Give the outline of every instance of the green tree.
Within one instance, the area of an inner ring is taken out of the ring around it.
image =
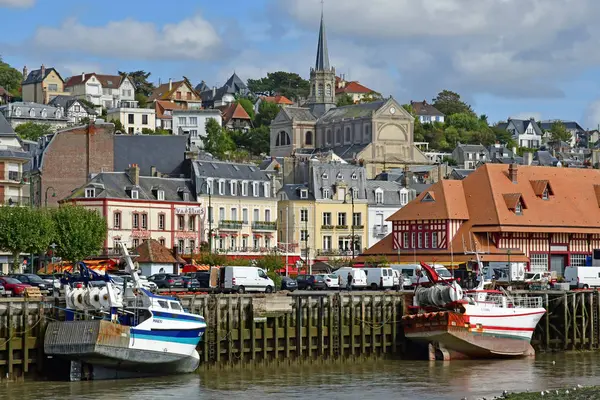
[[[235,150],[235,144],[230,135],[214,118],[208,118],[205,125],[206,131],[206,136],[202,138],[204,145],[204,150],[208,152],[218,159],[224,160],[228,154]]]
[[[265,270],[267,274],[274,282],[276,287],[280,288],[282,279],[279,271],[285,267],[285,265],[282,256],[275,253],[269,253],[261,257],[256,260],[256,266]]]
[[[42,136],[55,132],[52,126],[48,124],[39,124],[32,122],[27,122],[16,126],[15,131],[21,139],[36,141]]]
[[[259,106],[258,113],[255,120],[255,126],[270,126],[271,122],[278,114],[281,109],[279,105],[271,102],[262,101]]]
[[[447,116],[445,121],[447,126],[455,128],[461,130],[474,131],[480,128],[480,121],[474,114],[470,113],[464,113],[460,112],[462,113],[457,113]]]
[[[253,121],[254,121],[255,117],[254,105],[253,104],[248,98],[241,98],[237,100],[237,103],[241,105],[248,114]]]
[[[125,133],[123,125],[120,120],[113,120],[109,122],[111,122],[114,124],[115,128],[115,132],[119,131],[120,132]]]
[[[457,161],[450,157],[445,156],[442,160],[442,163],[445,163],[450,166],[458,166]]]
[[[382,100],[382,95],[378,92],[372,91],[361,97],[359,102],[362,103],[367,103]]]
[[[151,73],[143,70],[137,70],[139,71],[127,72],[119,71],[119,75],[124,76],[128,76],[132,80],[135,87],[135,92],[136,94],[140,93],[147,97],[151,95],[153,90],[155,87],[148,79]]]
[[[28,207],[0,206],[0,248],[5,251],[9,252],[13,257],[13,264],[12,268],[15,273],[19,266],[21,253],[40,253],[47,250],[54,237],[54,224],[52,219],[49,214],[48,210]]]
[[[414,110],[414,109],[411,104],[403,104],[402,107],[408,112],[415,117],[416,117]]]
[[[155,131],[149,128],[142,128],[141,134],[142,132],[142,134],[153,135],[155,134]]]
[[[457,145],[460,140],[460,136],[459,131],[456,127],[452,126],[450,126],[445,129],[444,133],[445,139],[449,146],[453,148]]]
[[[566,128],[563,122],[559,121],[555,121],[551,126],[550,133],[551,142],[555,143],[564,142],[569,143],[572,139],[572,135]]]
[[[148,105],[148,97],[142,93],[136,93],[135,95],[135,99],[138,103],[138,107],[141,108],[146,108]]]
[[[87,125],[91,122],[90,121],[89,117],[85,117],[83,118],[79,121],[79,125]]]
[[[453,114],[462,113],[475,115],[470,105],[464,102],[460,99],[460,95],[455,92],[448,90],[442,90],[433,101],[433,106],[440,111],[446,115],[446,117],[450,116]]]
[[[2,61],[2,59],[0,56],[0,84],[4,89],[8,91],[14,96],[20,96],[19,90],[20,92],[21,83],[23,79],[22,73],[8,64]]]
[[[86,99],[77,99],[78,103],[79,102],[86,107],[91,110],[95,110],[97,106],[95,105],[90,101]]]
[[[340,107],[354,104],[354,100],[353,99],[349,94],[345,93],[343,93],[338,99],[336,103],[337,106]]]
[[[266,78],[254,79],[248,79],[247,84],[250,91],[256,94],[260,94],[272,96],[276,94],[280,94],[292,99],[297,99],[300,97],[306,97],[309,93],[309,82],[295,73],[280,71],[269,73],[268,72]]]
[[[57,256],[74,263],[96,254],[100,251],[106,238],[107,228],[106,221],[98,211],[94,210],[89,210],[79,206],[68,205],[60,207],[52,212],[52,217],[54,221],[56,229],[56,234],[53,241],[57,244],[56,251]]]

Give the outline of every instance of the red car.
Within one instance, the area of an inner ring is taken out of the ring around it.
[[[0,277],[0,283],[4,287],[6,291],[11,291],[13,295],[20,296],[24,295],[25,289],[32,285],[21,283],[18,279],[2,276],[4,277]]]

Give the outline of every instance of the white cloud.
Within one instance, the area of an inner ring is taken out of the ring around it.
[[[0,7],[5,7],[24,8],[28,8],[34,5],[36,1],[37,0],[0,0]]]
[[[159,28],[151,23],[137,21],[132,19],[128,19],[120,21],[112,21],[103,26],[86,26],[74,19],[65,20],[59,27],[39,27],[33,38],[33,42],[36,47],[46,50],[56,50],[68,52],[78,52],[82,54],[125,59],[174,59],[205,60],[214,58],[218,53],[221,42],[219,35],[213,26],[199,15],[183,20],[175,24],[167,24]]]
[[[585,111],[584,116],[584,126],[588,129],[593,129],[597,128],[600,124],[600,98],[590,104]]]

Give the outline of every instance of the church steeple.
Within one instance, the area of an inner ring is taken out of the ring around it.
[[[317,49],[315,68],[311,68],[310,75],[310,92],[307,101],[307,105],[311,111],[317,118],[324,114],[331,109],[335,107],[335,69],[330,66],[325,29],[323,10],[321,10],[321,17]]]
[[[315,69],[318,71],[329,70],[330,68],[329,59],[325,29],[323,11],[322,9],[321,16],[320,27],[318,41],[316,60]]]

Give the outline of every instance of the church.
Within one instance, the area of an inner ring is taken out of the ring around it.
[[[315,67],[310,70],[310,90],[308,98],[303,107],[284,106],[270,125],[270,152],[272,157],[294,157],[304,159],[319,155],[327,154],[334,155],[348,162],[357,162],[366,166],[368,178],[373,178],[385,169],[402,167],[407,164],[429,164],[427,157],[414,145],[413,135],[414,125],[414,117],[409,113],[392,97],[378,101],[340,107],[336,107],[335,94],[335,68],[330,66],[323,14],[321,18]]]

